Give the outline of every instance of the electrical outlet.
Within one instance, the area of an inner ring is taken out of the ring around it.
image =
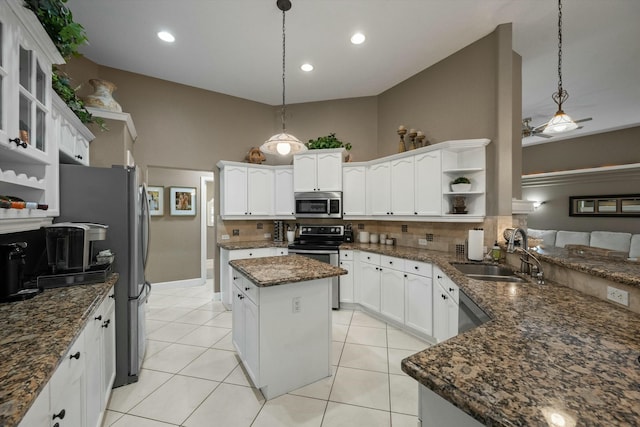
[[[240,232],[240,230],[238,229],[233,229],[232,232],[233,236],[239,236]]]
[[[295,313],[299,313],[301,310],[301,297],[294,297],[292,300],[292,312]]]
[[[271,233],[264,233],[263,237],[267,239],[271,238]]]
[[[231,237],[227,234],[223,234],[221,237],[222,240],[229,240],[230,238]]]
[[[609,286],[607,288],[607,299],[623,305],[625,306],[629,306],[628,292],[623,290],[622,290]]]
[[[418,239],[418,243],[419,245],[426,246],[427,244],[427,239]]]

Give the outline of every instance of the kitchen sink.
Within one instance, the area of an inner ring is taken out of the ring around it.
[[[527,281],[516,275],[512,269],[500,265],[490,264],[460,263],[451,263],[454,267],[468,277],[478,280],[510,282],[517,282],[522,283]]]

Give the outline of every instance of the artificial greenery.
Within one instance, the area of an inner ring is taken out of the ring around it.
[[[81,56],[77,49],[88,41],[84,28],[73,20],[72,12],[65,6],[66,0],[25,0],[25,6],[34,12],[41,24],[64,59],[68,60],[74,56]],[[70,80],[64,72],[54,65],[52,76],[52,88],[83,123],[95,123],[102,129],[106,129],[104,122],[101,118],[95,117],[87,110],[83,102],[76,94],[74,88],[70,85]]]
[[[465,177],[459,177],[455,179],[451,184],[470,184],[471,182],[469,178]]]
[[[320,137],[314,140],[309,140],[306,145],[308,149],[321,149],[340,148],[344,148],[348,151],[351,150],[352,146],[350,143],[344,143],[336,138],[335,133],[330,133],[329,135]]]

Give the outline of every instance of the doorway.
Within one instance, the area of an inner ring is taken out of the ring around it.
[[[206,284],[206,288],[211,291],[212,295],[214,294],[215,279],[214,274],[215,240],[215,220],[214,197],[215,191],[214,184],[214,180],[212,176],[201,176],[200,194],[201,224],[201,277]]]

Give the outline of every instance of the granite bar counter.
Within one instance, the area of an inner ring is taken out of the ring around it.
[[[258,287],[263,287],[321,279],[347,274],[347,271],[341,268],[306,257],[298,255],[289,255],[285,256],[281,256],[235,260],[228,262],[231,266],[245,275]]]
[[[287,248],[289,243],[285,241],[281,242],[277,242],[272,240],[246,241],[239,241],[225,240],[217,243],[217,246],[224,249],[231,250],[253,249],[274,247],[279,248]]]
[[[118,275],[114,274],[104,283],[48,289],[31,299],[12,303],[0,304],[0,389],[0,426],[10,427],[18,424],[39,393],[52,376],[62,358],[85,325],[91,312],[95,310],[118,280]]]

